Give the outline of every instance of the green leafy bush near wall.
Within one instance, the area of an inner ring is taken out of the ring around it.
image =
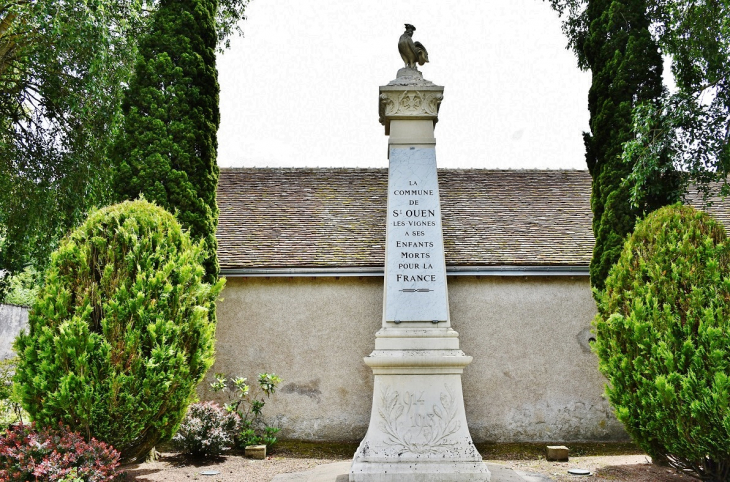
[[[240,418],[239,432],[235,438],[236,444],[242,448],[251,445],[265,444],[269,451],[278,441],[276,435],[281,428],[268,425],[265,421],[262,412],[267,400],[275,393],[278,386],[282,381],[280,377],[272,373],[260,373],[257,378],[257,384],[248,384],[247,379],[242,377],[228,378],[223,374],[215,374],[215,381],[210,384],[214,392],[225,392],[229,401],[224,406],[228,412],[238,414]]]
[[[13,424],[27,419],[27,414],[24,414],[15,385],[12,380],[14,375],[18,359],[15,357],[8,359],[0,360],[0,434],[4,433],[9,426]]]
[[[20,336],[14,346],[20,358],[16,375],[24,407],[40,426],[55,426],[60,422],[90,439],[94,437],[109,443],[122,453],[122,460],[140,460],[156,443],[171,439],[195,395],[195,388],[213,362],[215,326],[207,316],[223,285],[222,280],[212,286],[203,282],[205,271],[201,264],[205,256],[202,243],[193,244],[172,215],[161,208],[142,200],[115,205],[92,213],[84,224],[68,236],[54,254],[42,289],[29,315],[29,333]]]
[[[7,291],[3,303],[27,307],[32,305],[38,293],[42,279],[41,274],[33,266],[28,266],[20,272],[14,275],[9,276],[1,281],[7,283]]]
[[[598,314],[595,321],[597,340],[594,346],[600,361],[600,369],[609,381],[607,393],[619,419],[636,442],[652,456],[680,469],[689,469],[704,480],[728,480],[730,469],[730,249],[724,228],[706,214],[689,207],[675,205],[658,210],[639,223],[625,245],[618,262],[611,270],[607,279],[605,292],[598,296]]]

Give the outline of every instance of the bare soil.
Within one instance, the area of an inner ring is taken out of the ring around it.
[[[585,479],[591,482],[685,482],[696,480],[686,475],[676,473],[672,468],[655,466],[646,455],[613,455],[606,456],[571,457],[569,462],[549,462],[545,460],[517,461],[485,460],[486,462],[503,464],[516,470],[529,473],[541,474],[554,481],[568,481],[575,482],[581,479]],[[589,470],[592,475],[588,478],[569,474],[567,470],[575,468]]]
[[[556,481],[576,481],[586,479],[592,482],[616,481],[627,482],[688,482],[694,479],[684,474],[678,474],[673,468],[654,465],[651,458],[631,443],[553,443],[549,445],[566,445],[570,450],[569,462],[550,462],[545,459],[545,448],[547,444],[523,443],[521,444],[476,444],[486,462],[502,464],[518,471],[540,474]],[[590,477],[570,475],[568,469],[583,469],[592,472]]]
[[[127,481],[151,482],[156,481],[182,481],[203,480],[211,482],[268,482],[277,474],[300,472],[308,470],[316,466],[351,459],[359,444],[346,442],[333,444],[315,443],[305,443],[293,441],[281,441],[264,461],[246,458],[242,451],[234,451],[224,456],[200,460],[183,456],[168,447],[157,448],[162,453],[157,461],[129,465],[122,468],[127,472]],[[219,473],[213,476],[201,475],[207,471],[214,471]]]
[[[342,461],[351,459],[357,447],[357,443],[322,444],[284,441],[280,443],[266,460],[255,460],[244,457],[242,453],[234,452],[221,457],[201,460],[190,459],[163,447],[161,456],[157,461],[125,466],[129,481],[182,481],[203,480],[211,482],[269,482],[275,475],[308,470],[318,465]],[[593,482],[688,482],[695,479],[683,474],[677,474],[672,468],[653,465],[648,457],[631,444],[566,444],[571,450],[570,462],[547,462],[544,456],[545,444],[482,444],[478,447],[486,462],[502,464],[522,472],[542,475],[556,481],[576,481],[584,478]],[[568,470],[574,468],[590,470],[593,476],[583,477],[568,474]],[[216,471],[217,475],[201,475],[206,471]]]

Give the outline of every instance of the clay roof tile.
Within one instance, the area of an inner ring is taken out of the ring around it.
[[[279,268],[382,267],[384,263],[387,187],[387,169],[369,168],[221,168],[218,188],[219,220],[217,235],[219,262],[222,269],[251,268]],[[590,262],[594,241],[591,227],[592,217],[590,206],[591,180],[588,171],[570,170],[521,170],[439,169],[439,178],[446,262],[450,266],[587,266]],[[730,227],[730,212],[719,203],[708,210]],[[699,205],[699,198],[695,195],[693,204]]]

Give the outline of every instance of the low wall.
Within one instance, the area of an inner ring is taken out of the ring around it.
[[[28,308],[14,305],[10,305],[0,304],[0,360],[14,357],[14,353],[12,346],[15,339],[22,329],[28,328]]]
[[[597,359],[589,349],[590,326],[595,310],[587,277],[493,277],[457,276],[448,279],[452,326],[460,333],[461,349],[475,360],[464,370],[463,381],[466,415],[474,441],[586,441],[627,440],[627,436],[602,396],[604,380],[597,369]],[[373,350],[375,332],[381,327],[383,282],[380,277],[304,278],[229,278],[218,307],[217,361],[200,390],[201,399],[221,399],[206,386],[216,371],[250,378],[252,382],[261,371],[275,372],[283,378],[280,390],[265,406],[264,416],[282,428],[280,437],[314,440],[359,440],[364,436],[370,417],[373,380],[372,372],[361,360]]]

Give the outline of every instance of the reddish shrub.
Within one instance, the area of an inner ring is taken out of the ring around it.
[[[67,478],[80,479],[87,481],[111,481],[118,475],[119,453],[113,447],[92,438],[90,442],[86,442],[79,434],[70,431],[61,424],[58,429],[48,429],[36,430],[35,424],[29,425],[20,424],[10,427],[4,435],[0,436],[0,481],[9,482],[34,480],[57,481]]]

